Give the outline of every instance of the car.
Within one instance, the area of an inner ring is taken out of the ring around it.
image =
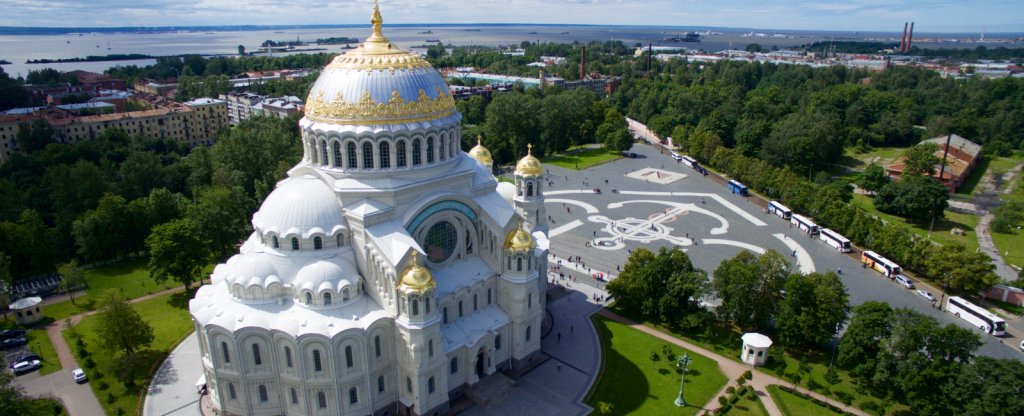
[[[12,370],[15,374],[19,375],[27,373],[35,370],[41,367],[41,361],[37,360],[30,360],[32,361],[27,361],[16,363]]]
[[[913,289],[915,288],[911,279],[907,277],[900,274],[898,274],[894,277],[894,281],[898,284],[908,289]]]
[[[87,377],[85,373],[81,368],[79,368],[72,370],[71,373],[75,382],[80,384],[86,381],[87,381]]]
[[[29,342],[23,337],[16,338],[11,338],[0,341],[0,349],[8,349],[27,344]]]
[[[19,357],[14,361],[17,362],[35,360],[42,360],[42,358],[37,354],[30,351],[27,351]]]
[[[929,292],[922,289],[918,289],[916,292],[918,295],[932,302],[936,301],[935,297]]]
[[[1020,347],[1023,352],[1024,350],[1024,340],[1022,340],[1020,344]]]
[[[23,338],[26,333],[24,329],[17,328],[15,329],[11,329],[0,331],[0,340],[4,340],[22,337]]]

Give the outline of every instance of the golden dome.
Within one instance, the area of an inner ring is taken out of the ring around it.
[[[426,290],[435,287],[436,283],[433,279],[430,271],[426,268],[418,264],[417,258],[418,252],[412,251],[412,264],[403,272],[400,284],[400,288],[418,291]]]
[[[382,33],[382,20],[379,9],[375,3],[371,21],[373,27],[371,35],[356,48],[338,56],[326,66],[310,90],[305,111],[307,118],[313,121],[336,124],[359,125],[396,124],[418,122],[445,118],[456,114],[455,105],[445,82],[434,68],[420,56],[401,49],[391,43]]]
[[[525,228],[523,222],[520,220],[519,226],[508,234],[505,240],[504,248],[513,251],[527,251],[532,250],[535,246],[535,242],[533,238]]]
[[[522,176],[542,176],[543,170],[540,160],[533,156],[532,155],[532,144],[528,144],[528,155],[519,160],[515,169],[515,174]]]
[[[477,145],[472,148],[468,153],[472,157],[481,163],[490,168],[493,164],[492,156],[488,149],[483,146],[481,142],[481,138],[478,134],[478,141]]]

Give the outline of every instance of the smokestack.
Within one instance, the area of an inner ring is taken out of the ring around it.
[[[911,48],[912,44],[912,40],[914,27],[914,22],[910,22],[910,31],[907,38],[906,48],[905,52],[909,52]]]
[[[584,77],[586,72],[586,60],[585,47],[581,47],[581,58],[579,72],[579,77],[581,80],[585,78]]]
[[[902,35],[900,44],[898,49],[899,53],[903,53],[906,42],[907,33],[908,27],[908,23],[905,22],[903,33]]]

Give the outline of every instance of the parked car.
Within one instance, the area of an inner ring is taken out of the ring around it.
[[[23,337],[26,333],[24,329],[17,328],[15,329],[11,329],[0,331],[0,340],[5,340],[14,338]]]
[[[596,280],[604,282],[607,282],[607,279],[604,273],[600,272],[596,272],[592,274],[592,277]]]
[[[898,274],[894,277],[894,281],[898,284],[908,289],[913,289],[915,288],[910,278],[900,274]]]
[[[31,361],[27,361],[16,363],[12,370],[15,374],[19,375],[27,373],[35,370],[41,367],[41,362],[38,360],[33,360]]]
[[[85,382],[86,380],[87,382],[87,377],[83,370],[80,368],[73,369],[71,373],[75,382],[80,384]]]
[[[17,362],[35,360],[42,360],[42,358],[37,354],[30,351],[26,351],[25,353],[20,356],[15,360],[13,361]]]
[[[0,341],[0,349],[8,349],[27,344],[29,342],[23,337],[16,338],[11,338]]]
[[[919,289],[916,291],[918,295],[932,302],[936,301],[935,297],[929,292],[922,289]]]

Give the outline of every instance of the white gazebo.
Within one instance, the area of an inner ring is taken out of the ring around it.
[[[41,303],[42,299],[39,297],[27,297],[14,302],[9,305],[10,310],[15,314],[15,320],[18,325],[31,325],[41,320],[44,316],[41,310]]]
[[[772,345],[772,340],[767,336],[757,333],[747,333],[742,336],[743,346],[742,345],[741,359],[743,362],[752,366],[761,366],[765,364],[767,360],[769,347]]]

